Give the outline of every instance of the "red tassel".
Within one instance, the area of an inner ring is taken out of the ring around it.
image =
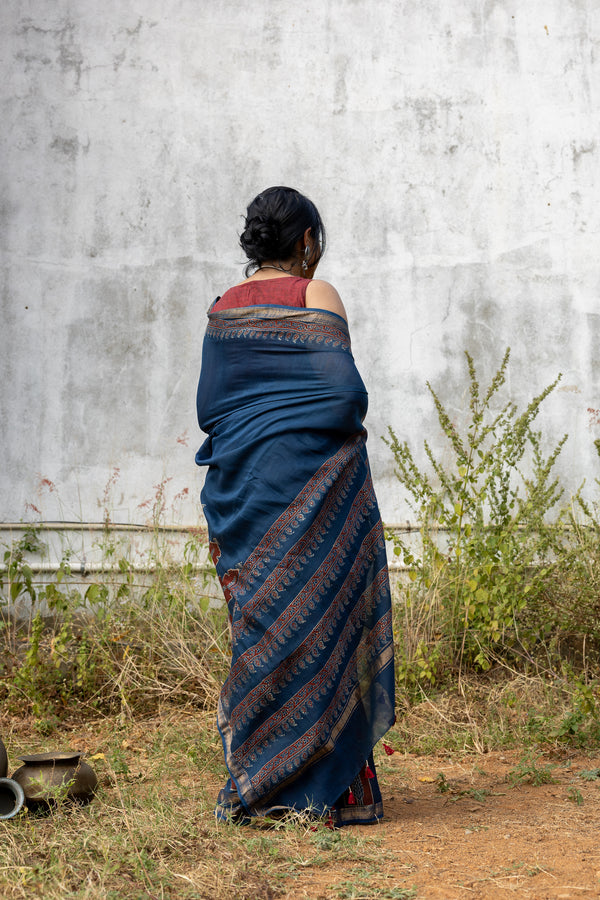
[[[355,805],[356,801],[353,793],[350,789],[347,800],[348,805]]]
[[[395,751],[394,748],[389,745],[385,743],[382,743],[383,748],[386,754],[386,755],[390,756],[393,755]]]
[[[371,769],[369,765],[367,765],[365,770],[365,774],[367,779],[371,779],[375,778],[375,775]]]

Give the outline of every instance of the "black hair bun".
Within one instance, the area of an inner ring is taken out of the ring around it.
[[[274,259],[278,256],[280,240],[280,227],[278,222],[270,217],[266,218],[255,216],[246,221],[246,227],[240,238],[240,243],[249,259],[263,260]]]
[[[240,244],[249,260],[245,273],[247,277],[263,263],[270,261],[289,262],[298,260],[299,247],[306,230],[310,230],[313,239],[318,246],[318,255],[314,261],[318,261],[325,247],[325,232],[320,215],[312,202],[293,188],[278,186],[267,189],[257,195],[247,208],[244,230],[240,237]]]

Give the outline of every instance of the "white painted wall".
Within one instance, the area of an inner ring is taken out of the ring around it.
[[[241,277],[243,259],[236,242],[245,205],[259,189],[278,183],[294,185],[316,200],[329,230],[329,251],[318,274],[337,285],[349,312],[357,361],[371,393],[369,424],[372,465],[384,518],[396,522],[408,517],[381,434],[389,423],[417,449],[425,436],[443,452],[424,382],[430,380],[460,420],[465,404],[463,350],[471,351],[486,379],[511,345],[510,395],[521,404],[563,371],[563,388],[547,403],[543,424],[550,434],[571,433],[561,466],[569,486],[598,473],[592,440],[600,435],[599,173],[600,5],[594,0],[422,0],[305,0],[300,4],[279,0],[135,0],[126,4],[112,0],[3,0],[0,9],[0,178],[0,243],[2,332],[0,412],[4,462],[0,473],[1,519],[98,521],[145,522],[151,519],[156,487],[166,477],[164,520],[197,524],[201,476],[192,459],[200,441],[194,406],[206,309],[213,298]]]

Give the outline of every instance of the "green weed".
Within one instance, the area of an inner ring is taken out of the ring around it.
[[[460,789],[453,786],[446,778],[444,773],[439,772],[436,778],[436,788],[439,793],[452,795],[449,798],[454,801],[467,797],[481,803],[490,795],[490,791],[483,789]]]
[[[405,888],[394,886],[380,886],[374,883],[373,874],[359,871],[353,874],[353,878],[342,882],[336,886],[334,896],[340,900],[414,900],[417,896],[417,887]]]
[[[600,779],[600,768],[596,768],[591,770],[583,770],[578,773],[580,778],[585,781],[594,781]]]
[[[516,767],[507,774],[506,779],[509,783],[515,786],[522,783],[528,783],[535,786],[550,783],[556,783],[557,779],[553,775],[555,768],[553,765],[542,766],[537,766],[537,759],[532,756],[534,755],[527,753],[519,762]]]

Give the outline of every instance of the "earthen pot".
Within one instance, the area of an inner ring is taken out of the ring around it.
[[[13,780],[4,777],[0,777],[0,820],[10,819],[17,815],[24,803],[24,793],[20,784]]]
[[[0,738],[0,778],[6,777],[8,768],[8,759],[6,749],[4,744]]]
[[[13,778],[23,789],[28,808],[48,807],[62,800],[67,800],[83,804],[91,800],[97,787],[97,777],[92,767],[81,759],[81,753],[72,751],[66,752],[49,752],[18,757],[25,763],[13,774]]]

